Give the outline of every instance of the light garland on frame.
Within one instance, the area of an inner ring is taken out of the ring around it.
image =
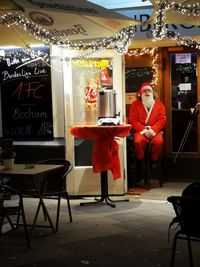
[[[147,54],[151,54],[152,58],[152,68],[153,72],[152,82],[152,86],[156,86],[158,82],[158,65],[157,60],[158,62],[157,46],[156,48],[146,48],[129,50],[129,52],[125,55],[132,56],[139,56]]]

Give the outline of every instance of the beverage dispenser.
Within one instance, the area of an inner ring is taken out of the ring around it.
[[[119,121],[116,110],[116,91],[112,89],[102,88],[98,93],[98,120],[99,118],[98,124],[103,125],[115,125],[120,124]]]

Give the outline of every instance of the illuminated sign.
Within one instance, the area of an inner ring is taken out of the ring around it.
[[[109,66],[110,62],[108,59],[98,59],[100,60],[94,59],[84,59],[80,60],[73,60],[73,67],[80,67],[97,68],[107,68]]]

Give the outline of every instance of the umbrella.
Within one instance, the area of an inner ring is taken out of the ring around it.
[[[177,0],[175,4],[176,6],[177,4],[177,9],[175,8],[170,8],[166,10],[165,14],[165,18],[164,20],[165,24],[176,24],[191,25],[195,25],[199,26],[200,24],[200,6],[197,5],[197,1],[195,0]],[[158,3],[157,0],[150,0],[154,7],[154,11],[147,23],[151,24],[155,19],[157,16],[157,12],[160,8],[160,3],[162,3],[165,5],[171,4],[169,3],[173,1],[160,1],[158,5]],[[191,8],[193,6],[197,6],[197,12],[195,12],[195,8],[193,12],[177,12],[178,7],[181,8],[181,6],[184,7],[188,7],[190,5]]]
[[[18,0],[16,1],[12,1],[19,9],[18,15],[23,14],[25,20],[40,26],[48,31],[53,36],[61,41],[69,40],[73,41],[77,41],[81,40],[86,42],[94,39],[112,36],[122,29],[133,25],[140,24],[140,21],[132,20],[122,15],[84,0],[51,0],[53,1],[45,0]],[[0,45],[14,44],[21,43],[23,41],[28,45],[33,42],[36,43],[42,43],[32,36],[28,36],[27,32],[16,26],[6,28],[5,25],[0,25],[0,33],[4,38],[0,38]],[[0,4],[0,11],[5,9],[1,8],[2,4]],[[4,36],[6,32],[8,36]],[[14,15],[16,19],[17,15]]]
[[[7,27],[4,25],[0,24],[0,37],[1,35],[0,42],[0,46],[15,46],[24,47],[36,44],[42,44],[40,43],[42,42],[35,38],[26,31],[16,26],[13,26]]]
[[[0,11],[14,11],[18,10],[17,11],[19,10],[24,11],[23,7],[20,6],[16,3],[14,3],[10,0],[11,1],[7,0],[1,0],[0,7]]]
[[[28,46],[31,44],[38,44],[39,42],[37,39],[32,36],[26,31],[18,27],[14,26],[7,27],[1,24],[2,20],[0,16],[0,36],[1,34],[0,42],[0,46],[4,46],[11,45],[19,46],[21,47]],[[1,16],[6,13],[9,12],[14,12],[19,11],[24,12],[24,8],[20,6],[12,1],[6,0],[1,0],[0,5],[0,14]]]
[[[141,47],[145,45],[147,47],[156,47],[154,46],[161,47],[168,46],[185,45],[191,47],[200,47],[199,43],[200,39],[200,32],[198,27],[194,27],[193,25],[198,26],[200,25],[200,6],[198,5],[196,0],[179,0],[175,2],[161,0],[163,1],[150,0],[154,7],[154,11],[148,20],[143,24],[146,25],[150,24],[152,25],[156,24],[158,30],[158,38],[154,38],[153,32],[156,33],[156,31],[149,31],[148,36],[145,40],[139,39],[135,40],[131,46],[133,48]],[[189,31],[190,30],[180,32],[172,27],[169,27],[167,33],[167,28],[165,29],[166,24],[170,25],[171,24],[178,25],[181,30],[183,25],[186,29],[193,28]],[[161,20],[159,16],[162,13],[160,13],[161,7],[164,8],[164,15]],[[164,34],[160,39],[160,31],[164,30]],[[188,12],[184,12],[184,7],[185,9]],[[167,6],[171,4],[171,7]]]

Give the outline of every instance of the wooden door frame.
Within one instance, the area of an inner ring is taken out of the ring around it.
[[[168,156],[172,156],[173,152],[172,151],[172,141],[171,143],[172,137],[172,131],[171,110],[171,101],[170,80],[170,54],[173,53],[179,53],[196,52],[197,54],[197,73],[200,73],[200,55],[199,51],[194,49],[181,47],[165,47],[167,48],[163,48],[163,96],[164,102],[166,109],[167,122],[168,122],[165,129],[165,152]],[[199,101],[200,103],[200,87],[199,89],[200,81],[200,77],[198,74],[197,77],[197,101]],[[198,134],[200,131],[200,108],[199,106],[198,119]],[[198,139],[198,153],[200,153],[200,136]]]

